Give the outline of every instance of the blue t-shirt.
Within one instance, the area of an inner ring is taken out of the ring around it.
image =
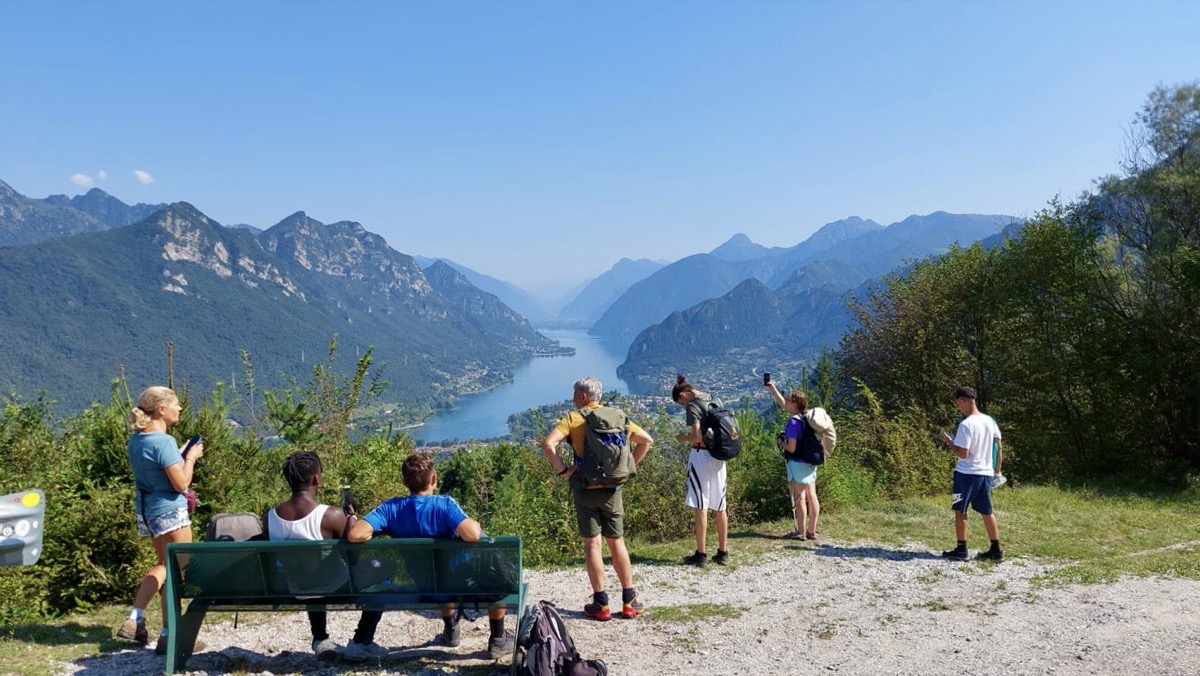
[[[171,435],[160,432],[145,432],[132,435],[127,444],[127,457],[133,472],[137,489],[135,497],[135,512],[149,519],[187,506],[186,498],[173,487],[165,472],[165,468],[183,461],[177,442]],[[146,500],[143,513],[143,496]]]
[[[394,498],[383,503],[369,513],[363,519],[372,526],[374,534],[383,534],[399,538],[427,537],[432,538],[456,538],[456,528],[468,517],[456,501],[448,495],[414,495]]]

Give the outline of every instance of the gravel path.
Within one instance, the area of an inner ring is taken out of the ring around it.
[[[561,607],[582,655],[605,659],[611,674],[950,674],[1197,674],[1200,667],[1200,581],[1127,578],[1113,584],[1039,588],[1031,580],[1050,568],[1018,557],[997,565],[947,563],[925,549],[779,541],[777,547],[742,565],[698,569],[673,565],[635,565],[639,588],[648,612],[637,620],[590,621],[579,612],[589,595],[584,571],[526,572],[531,598],[552,600]],[[464,626],[463,644],[455,650],[432,647],[429,642],[442,626],[437,617],[405,613],[386,613],[376,640],[394,653],[380,664],[322,667],[308,651],[308,625],[302,612],[269,616],[246,613],[236,630],[231,621],[206,625],[200,636],[210,647],[189,661],[190,674],[245,673],[445,673],[494,671],[486,657],[487,619]],[[64,674],[161,674],[164,661],[147,650],[128,650],[63,664]],[[352,633],[356,613],[330,613],[330,633],[342,641]]]

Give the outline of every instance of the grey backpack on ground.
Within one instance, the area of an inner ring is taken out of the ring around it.
[[[620,486],[637,473],[629,442],[629,419],[622,410],[601,406],[596,408],[579,410],[585,422],[585,436],[580,471],[584,480],[590,485]]]
[[[251,512],[242,512],[238,513],[220,513],[213,516],[207,526],[204,541],[247,541],[262,535],[263,531],[262,520],[258,515]]]
[[[518,628],[517,639],[519,645],[524,651],[524,658],[521,662],[519,673],[523,676],[607,676],[607,667],[601,660],[583,660],[569,634],[565,623],[554,604],[543,600],[527,608]]]

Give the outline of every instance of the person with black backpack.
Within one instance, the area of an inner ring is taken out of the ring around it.
[[[725,462],[730,456],[715,451],[718,439],[728,434],[722,434],[732,424],[733,437],[736,442],[736,418],[709,394],[695,389],[683,375],[678,375],[672,394],[672,400],[686,409],[685,423],[689,430],[676,436],[677,441],[691,445],[687,473],[685,505],[695,510],[694,528],[697,551],[683,559],[684,564],[702,567],[707,563],[706,542],[708,511],[713,510],[718,539],[718,549],[712,560],[715,564],[724,565],[728,562],[728,524],[726,494],[727,475]],[[725,421],[733,420],[724,425],[720,423],[722,413],[728,414]]]
[[[603,390],[601,382],[591,377],[585,377],[574,384],[572,403],[576,409],[557,422],[542,442],[542,451],[556,473],[570,482],[580,533],[584,543],[586,569],[593,591],[593,600],[584,607],[585,615],[602,622],[613,617],[604,583],[605,569],[602,555],[601,535],[608,544],[614,570],[622,587],[622,605],[620,617],[635,618],[643,608],[633,584],[632,564],[623,537],[623,502],[622,485],[636,473],[636,467],[645,456],[654,439],[618,409],[601,405]],[[562,441],[569,441],[572,449],[569,465],[558,456],[557,449]]]
[[[791,415],[779,440],[785,458],[796,529],[783,536],[788,539],[803,540],[817,540],[817,523],[820,512],[820,504],[816,491],[816,481],[817,467],[824,462],[823,450],[810,418],[806,414],[808,407],[808,396],[800,390],[791,390],[786,400],[772,381],[767,380],[763,383],[771,393],[777,404]]]

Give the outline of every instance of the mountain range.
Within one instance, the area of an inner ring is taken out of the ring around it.
[[[762,370],[798,373],[824,349],[835,347],[852,319],[845,302],[849,297],[861,297],[880,277],[910,261],[946,251],[951,244],[998,240],[1000,232],[1018,221],[1014,217],[998,215],[961,215],[938,212],[924,216],[913,216],[885,227],[856,217],[828,224],[805,241],[788,249],[765,249],[739,234],[710,253],[692,256],[665,267],[630,288],[593,327],[592,334],[621,335],[651,321],[632,340],[627,359],[617,371],[638,392],[659,392],[677,373],[702,374],[707,380],[731,381]],[[756,251],[765,255],[751,259],[746,255]]]
[[[45,388],[64,407],[76,409],[106,396],[122,366],[131,389],[166,381],[166,345],[172,343],[175,378],[206,390],[216,381],[228,382],[241,372],[241,351],[247,351],[262,387],[285,385],[291,376],[305,381],[313,362],[326,359],[334,334],[339,344],[337,366],[347,371],[369,345],[391,386],[387,398],[426,408],[449,405],[455,395],[490,387],[508,378],[511,367],[534,353],[554,352],[558,344],[536,332],[527,320],[447,266],[434,264],[427,276],[413,258],[394,250],[379,236],[348,220],[327,225],[298,212],[259,234],[242,227],[226,228],[183,201],[162,207],[130,225],[119,225],[149,205],[122,208],[93,191],[81,199],[30,200],[0,183],[0,229],[10,241],[30,244],[0,246],[0,339],[7,348],[0,356],[0,381],[8,392],[31,395]]]

